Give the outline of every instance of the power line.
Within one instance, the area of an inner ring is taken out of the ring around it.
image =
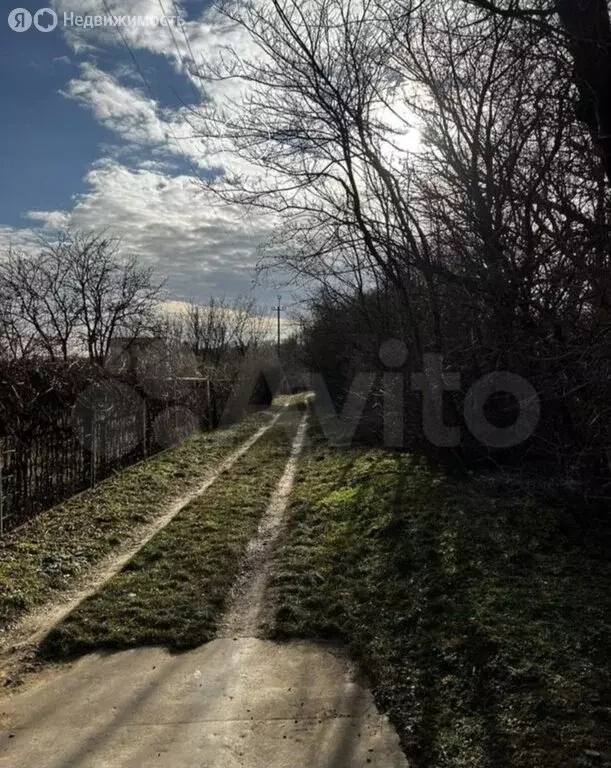
[[[157,100],[150,84],[139,64],[136,57],[122,31],[119,25],[115,25],[124,45],[128,52],[135,66],[151,97],[152,101],[156,104]],[[201,176],[199,171],[195,166],[193,160],[186,154],[192,169],[200,182],[205,183]],[[179,147],[181,142],[180,142],[175,135],[172,130],[168,121],[167,124],[167,129],[170,136]],[[104,6],[109,16],[112,16],[112,12],[108,5],[107,0],[102,0]],[[163,6],[161,6],[164,16]]]
[[[179,58],[194,94],[197,102],[200,100],[200,95],[194,85],[179,46],[178,44],[171,24],[168,23],[168,27]],[[162,0],[158,0],[158,3],[164,17],[166,16],[165,10],[162,3]],[[174,1],[174,6],[178,19],[179,12],[175,2]],[[185,34],[185,39],[188,41]],[[183,30],[183,36],[184,34],[184,28]]]
[[[156,102],[156,99],[151,87],[139,64],[124,35],[119,25],[115,25],[124,45],[128,51],[140,76],[145,84],[150,95],[153,101]],[[112,16],[112,12],[109,7],[107,0],[102,0],[105,8],[109,16]]]
[[[181,25],[181,29],[192,61],[195,67],[195,56],[193,51],[191,45],[190,41],[185,31],[184,25]],[[180,14],[176,1],[177,0],[172,0],[173,6],[175,10],[177,16],[181,15]],[[198,98],[201,99],[201,94],[198,90]]]

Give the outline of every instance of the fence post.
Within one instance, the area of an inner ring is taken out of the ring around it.
[[[147,411],[146,400],[143,399],[142,404],[142,433],[143,453],[143,457],[146,458],[147,456]]]
[[[90,482],[91,488],[95,487],[96,463],[97,459],[96,428],[96,411],[94,407],[91,424],[91,459]]]
[[[206,380],[206,417],[207,427],[210,432],[213,428],[212,419],[212,409],[211,388],[211,384],[209,376]]]
[[[108,448],[107,441],[107,419],[105,413],[100,421],[99,439],[99,443],[97,447],[97,452],[100,458],[99,465],[101,479],[105,479],[107,472],[107,452]]]
[[[3,452],[0,452],[0,537],[3,537],[4,529],[4,499],[3,476],[3,467],[4,457]]]

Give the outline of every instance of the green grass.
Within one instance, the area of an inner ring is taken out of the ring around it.
[[[278,637],[312,637],[343,641],[371,678],[378,705],[390,714],[413,768],[510,768],[609,765],[611,714],[609,691],[610,626],[609,563],[591,558],[582,548],[571,546],[557,530],[554,513],[528,498],[494,498],[465,483],[450,479],[413,456],[361,449],[331,450],[315,435],[301,462],[291,505],[287,537],[278,559],[273,589],[277,603],[276,630]]]
[[[217,622],[238,573],[248,543],[256,533],[258,525],[285,466],[292,435],[295,431],[298,415],[288,411],[254,447],[200,497],[189,504],[158,534],[99,592],[84,602],[48,635],[41,648],[41,656],[59,659],[102,648],[122,649],[139,646],[160,645],[173,650],[192,648],[214,638]]]
[[[270,412],[261,412],[230,428],[193,436],[177,447],[127,469],[120,474],[103,482],[95,488],[44,512],[22,527],[7,534],[0,541],[0,629],[6,628],[28,610],[49,600],[69,587],[93,565],[117,548],[137,538],[139,528],[164,513],[173,498],[196,487],[210,469],[271,418]]]

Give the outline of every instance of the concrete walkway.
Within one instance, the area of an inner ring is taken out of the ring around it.
[[[173,657],[160,649],[141,649],[103,656],[97,654],[83,658],[66,672],[54,673],[22,693],[0,703],[0,717],[3,721],[0,737],[0,766],[14,768],[233,768],[403,768],[407,765],[391,726],[377,712],[370,693],[357,680],[354,670],[341,656],[309,643],[278,644],[257,639],[218,639],[193,652]]]

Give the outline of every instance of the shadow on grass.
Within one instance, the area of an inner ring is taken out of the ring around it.
[[[315,440],[298,478],[288,535],[277,570],[274,589],[278,601],[277,634],[284,636],[341,636],[372,679],[378,704],[390,714],[414,768],[469,766],[491,768],[600,765],[605,758],[611,712],[604,703],[608,682],[609,564],[589,558],[582,549],[567,547],[551,512],[529,498],[494,498],[449,478],[413,457],[355,449],[331,451]]]

